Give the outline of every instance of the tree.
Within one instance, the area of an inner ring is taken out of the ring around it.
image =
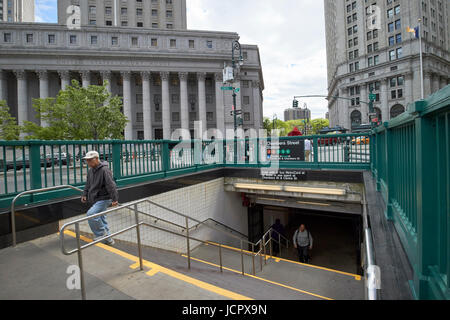
[[[263,127],[266,131],[267,132],[267,136],[270,136],[272,131],[272,122],[269,118],[265,117],[264,116]]]
[[[0,100],[0,140],[19,140],[20,136],[20,126],[16,124],[16,118],[11,116],[9,108],[4,100]]]
[[[311,121],[311,125],[313,130],[313,134],[320,134],[320,130],[321,130],[326,127],[329,127],[329,120],[327,119],[315,119]]]
[[[92,85],[86,88],[81,87],[77,80],[73,80],[72,85],[59,92],[56,98],[38,99],[33,99],[33,105],[39,117],[47,123],[48,127],[42,127],[32,122],[26,121],[24,125],[23,131],[29,134],[25,139],[54,140],[92,140],[123,139],[123,132],[128,121],[121,111],[122,105],[122,100],[118,96],[112,97],[106,88],[106,82],[101,86]]]

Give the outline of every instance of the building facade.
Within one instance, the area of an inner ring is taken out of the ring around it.
[[[101,83],[108,79],[108,89],[112,94],[123,97],[123,110],[129,121],[125,131],[126,140],[173,138],[172,133],[177,129],[186,129],[193,133],[194,121],[202,121],[204,130],[213,129],[207,135],[217,137],[227,129],[233,128],[232,101],[231,91],[221,91],[223,65],[231,61],[232,42],[239,39],[238,33],[224,32],[148,29],[144,28],[87,26],[72,30],[57,24],[0,23],[0,99],[5,100],[20,124],[27,120],[40,123],[32,106],[32,98],[55,97],[61,89],[69,85],[72,79],[76,79],[84,86]],[[242,45],[244,63],[235,84],[240,90],[237,99],[237,109],[242,110],[243,130],[262,128],[263,113],[262,109],[264,84],[258,47],[253,45]]]
[[[412,34],[407,32],[407,27],[415,28],[421,18],[423,26],[421,31],[423,48],[424,98],[449,84],[450,72],[450,2],[445,0],[385,0],[381,1],[367,0],[324,0],[325,8],[327,56],[328,70],[328,92],[330,127],[341,126],[348,129],[369,123],[369,111],[367,102],[371,91],[376,95],[375,108],[379,121],[387,121],[397,116],[405,111],[409,103],[421,99],[421,87],[419,49],[419,40]]]
[[[285,110],[284,113],[284,121],[297,120],[306,120],[310,121],[311,119],[311,112],[305,105],[305,108],[290,108]]]
[[[35,22],[35,0],[0,0],[0,21],[9,22]]]
[[[80,22],[81,26],[98,26],[102,27],[106,26],[115,27],[129,27],[161,29],[172,29],[183,30],[187,29],[186,10],[186,0],[83,0],[58,0],[58,24],[63,25],[73,25],[75,20],[79,18]],[[74,6],[79,7],[79,17],[77,15]]]

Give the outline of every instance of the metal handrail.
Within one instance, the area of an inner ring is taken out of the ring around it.
[[[12,200],[11,207],[11,221],[12,237],[13,247],[16,247],[17,242],[16,239],[16,233],[15,214],[15,202],[21,197],[25,195],[30,194],[41,192],[50,191],[61,189],[69,188],[80,192],[83,193],[83,190],[73,186],[69,185],[59,185],[61,186],[57,186],[39,189],[25,191],[19,194]]]
[[[222,254],[222,248],[232,250],[236,250],[233,248],[228,248],[221,244],[217,244],[207,241],[194,238],[189,235],[189,219],[198,222],[199,225],[204,223],[181,213],[156,203],[147,199],[131,202],[125,205],[120,205],[107,210],[103,212],[88,216],[67,223],[62,226],[60,232],[61,250],[64,255],[71,255],[77,252],[80,271],[81,294],[84,301],[86,298],[86,294],[84,280],[83,269],[82,250],[90,247],[109,238],[116,236],[136,228],[137,236],[137,241],[139,254],[140,270],[143,270],[142,246],[139,227],[143,225],[186,238],[187,243],[188,269],[190,269],[190,240],[192,240],[219,247],[220,270],[223,271]],[[134,213],[135,219],[135,223],[114,233],[106,235],[84,245],[81,245],[80,232],[79,224],[88,220],[113,213],[123,209],[131,209]],[[242,268],[242,275],[245,275],[244,255],[252,257],[252,267],[253,275],[256,275],[255,264],[255,258],[259,253],[261,262],[261,271],[263,267],[261,250],[266,257],[265,247],[269,243],[271,246],[271,233],[267,242],[265,238],[269,232],[274,231],[279,234],[279,240],[281,241],[281,236],[277,231],[270,228],[257,243],[264,243],[256,254],[255,249],[256,244],[211,226],[205,225],[206,227],[216,230],[231,237],[236,238],[240,241],[241,262]],[[185,218],[186,226],[184,227],[164,219],[158,218],[150,214],[138,210],[138,204],[147,202],[176,214]],[[139,218],[139,214],[155,219],[166,222],[172,225],[182,228],[187,232],[183,234],[144,222],[140,222]],[[64,239],[65,231],[71,225],[75,225],[77,248],[70,251],[66,251]],[[248,253],[243,250],[243,245],[244,241],[252,246],[252,252]],[[272,247],[269,252],[272,253]]]
[[[373,244],[372,237],[372,233],[368,223],[367,202],[365,196],[365,192],[362,193],[363,200],[363,219],[364,235],[366,268],[365,269],[366,275],[365,279],[366,295],[367,300],[378,300],[377,283],[382,279],[379,279],[380,275],[376,270],[379,270],[375,264]]]

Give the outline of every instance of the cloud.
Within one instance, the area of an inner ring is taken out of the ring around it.
[[[265,84],[264,97],[264,116],[271,117],[275,114],[282,120],[284,116],[284,109],[291,107],[294,95],[314,95],[327,93],[327,78],[325,29],[323,1],[319,0],[230,0],[226,1],[196,0],[187,0],[187,16],[188,28],[192,30],[205,30],[237,32],[240,36],[240,43],[245,44],[255,44],[259,46]],[[57,22],[57,0],[36,0],[36,22]],[[313,118],[323,118],[327,110],[327,100],[319,98],[300,99],[300,106],[307,103],[312,112]]]
[[[244,44],[255,44],[259,47],[265,83],[264,98],[264,115],[271,118],[275,113],[282,120],[284,116],[284,109],[292,106],[292,100],[295,95],[314,95],[327,93],[327,78],[325,29],[323,1],[313,0],[244,0],[213,1],[207,0],[189,0],[187,4],[188,16],[188,28],[196,30],[208,30],[237,32],[240,36],[240,42]],[[319,98],[300,99],[300,107],[306,102],[311,110],[313,118],[323,118],[327,110],[327,100]]]

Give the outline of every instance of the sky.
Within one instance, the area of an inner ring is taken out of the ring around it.
[[[188,29],[195,30],[228,31],[238,33],[240,37],[239,43],[257,45],[260,52],[265,88],[263,92],[264,102],[264,116],[271,118],[276,114],[277,118],[284,120],[284,110],[292,106],[293,97],[297,95],[327,95],[326,47],[325,34],[324,9],[322,0],[229,0],[225,1],[213,0],[187,0],[187,21]],[[36,0],[36,22],[57,22],[57,0]],[[313,119],[324,118],[327,111],[327,100],[322,98],[299,99],[299,106],[303,107],[305,103],[311,111]]]

